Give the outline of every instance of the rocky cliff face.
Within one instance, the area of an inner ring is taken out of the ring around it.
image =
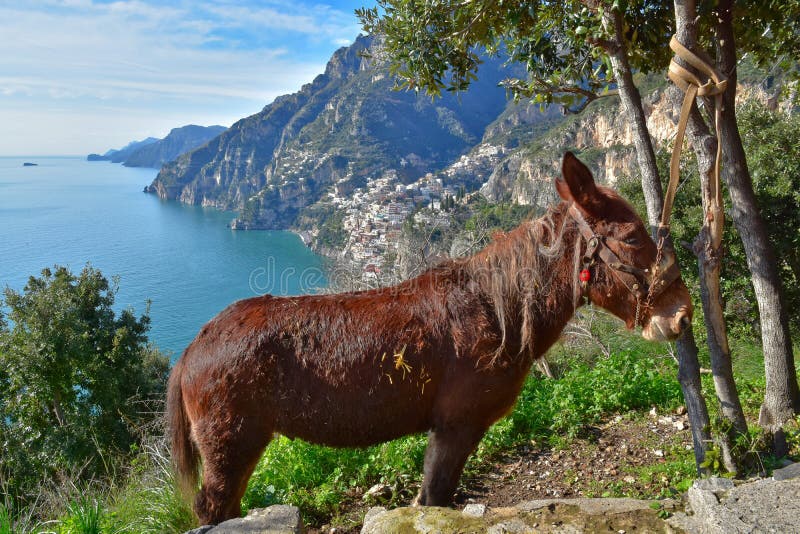
[[[370,37],[360,37],[352,46],[341,49],[334,54],[323,73],[296,93],[278,98],[259,113],[241,120],[208,144],[165,165],[147,190],[164,198],[240,211],[239,228],[288,228],[303,209],[314,203],[334,188],[345,191],[363,185],[367,178],[380,175],[388,169],[396,169],[403,179],[412,180],[427,172],[441,169],[480,140],[486,127],[501,113],[506,104],[504,91],[496,86],[502,75],[499,61],[489,60],[482,68],[480,82],[460,98],[449,96],[433,101],[426,96],[392,90],[393,83],[382,64],[364,55],[374,43]]]
[[[493,148],[502,152],[502,156],[493,161],[488,178],[481,188],[481,193],[492,201],[507,201],[527,205],[546,206],[556,200],[551,180],[560,173],[559,165],[564,152],[570,150],[577,153],[582,160],[590,166],[594,175],[600,182],[614,186],[621,177],[639,174],[633,144],[633,130],[620,109],[618,99],[614,98],[595,103],[580,115],[556,119],[546,113],[539,117],[527,110],[521,113],[509,108],[487,132],[482,150]],[[675,136],[680,102],[674,102],[666,82],[650,78],[646,84],[651,90],[644,91],[643,100],[648,129],[657,146],[664,146]],[[737,102],[754,99],[774,107],[777,103],[776,90],[766,90],[760,85],[740,84],[737,90]],[[486,167],[475,167],[481,172],[487,172]]]
[[[551,180],[560,173],[559,164],[565,150],[573,150],[588,164],[599,181],[613,186],[622,176],[637,172],[633,144],[633,133],[630,125],[618,108],[618,103],[615,99],[607,102],[598,102],[580,115],[567,117],[562,121],[553,123],[551,128],[529,142],[523,142],[518,148],[508,151],[503,159],[498,161],[481,191],[488,199],[495,201],[505,200],[521,204],[546,206],[555,199]],[[664,143],[674,134],[675,124],[674,108],[661,88],[643,98],[649,129],[656,143]]]

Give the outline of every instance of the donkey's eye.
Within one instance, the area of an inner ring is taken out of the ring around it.
[[[638,246],[640,243],[639,239],[635,237],[630,237],[623,240],[623,243],[629,246]]]

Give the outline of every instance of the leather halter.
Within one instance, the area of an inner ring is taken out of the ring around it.
[[[642,269],[625,263],[605,244],[605,236],[594,233],[576,206],[571,204],[568,212],[576,222],[580,233],[587,243],[587,248],[583,258],[583,264],[586,269],[595,264],[598,259],[607,265],[619,281],[633,294],[637,301],[637,312],[641,301],[645,301],[645,307],[649,306],[654,298],[660,294],[676,280],[680,277],[680,269],[674,260],[662,272],[660,264],[647,269]],[[658,259],[662,257],[662,251],[659,247]],[[663,248],[664,239],[659,242]]]

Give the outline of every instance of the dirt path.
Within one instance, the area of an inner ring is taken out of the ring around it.
[[[687,452],[691,450],[691,438],[686,417],[682,414],[658,414],[652,411],[650,417],[631,420],[619,417],[590,429],[586,436],[576,438],[563,448],[553,448],[536,444],[521,447],[499,459],[491,471],[465,477],[456,502],[465,504],[473,502],[494,506],[503,506],[527,500],[547,498],[623,496],[639,498],[674,497],[687,489],[676,487],[683,477],[692,475],[692,465],[686,466]]]

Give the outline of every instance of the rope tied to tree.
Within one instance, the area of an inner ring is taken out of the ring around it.
[[[720,182],[720,172],[721,158],[720,128],[723,105],[723,95],[729,82],[718,71],[683,45],[673,36],[670,42],[670,47],[675,54],[669,66],[668,75],[671,81],[685,93],[678,122],[678,128],[670,163],[670,179],[664,201],[659,231],[660,241],[664,239],[669,230],[669,223],[674,198],[680,176],[679,166],[681,149],[690,112],[696,97],[700,96],[715,97],[715,126],[717,141],[717,148],[714,163],[713,179],[711,185],[712,214],[719,229],[715,236],[714,246],[718,247],[720,243],[715,240],[721,240],[722,214],[722,196]],[[706,77],[705,83],[694,73],[679,63],[676,59],[681,59]]]

